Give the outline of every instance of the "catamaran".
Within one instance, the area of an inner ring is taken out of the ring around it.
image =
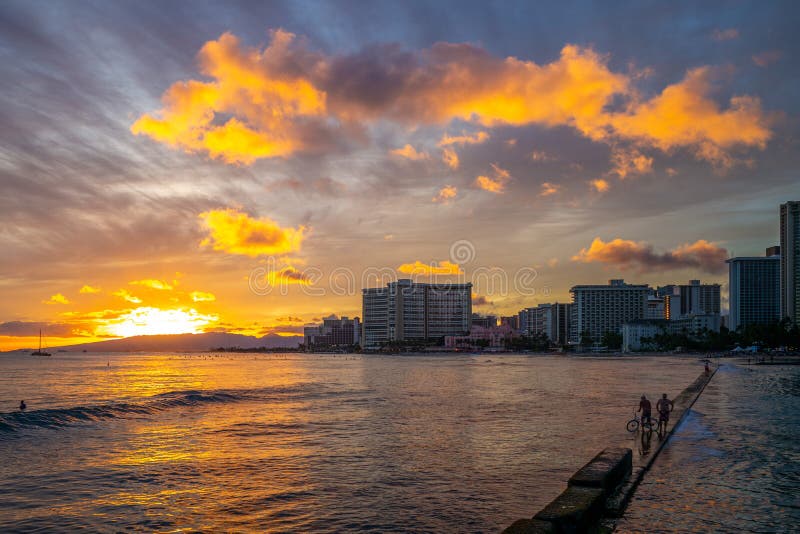
[[[42,350],[42,333],[40,328],[39,337],[39,349],[36,351],[31,353],[32,356],[51,356],[51,354]]]

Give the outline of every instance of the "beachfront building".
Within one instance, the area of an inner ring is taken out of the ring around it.
[[[493,315],[482,315],[473,313],[471,323],[472,326],[479,326],[483,328],[490,328],[498,325],[497,317]]]
[[[401,279],[382,288],[368,288],[362,290],[363,346],[367,348],[376,348],[391,342],[412,342],[441,339],[447,336],[467,334],[470,330],[472,319],[471,284],[433,283],[417,283],[407,279]]]
[[[795,324],[800,324],[800,201],[790,201],[780,206],[780,266],[781,318],[787,317]]]
[[[452,336],[445,336],[445,347],[451,349],[474,350],[480,348],[500,349],[506,348],[511,340],[519,335],[507,324],[486,327],[473,325],[468,335]]]
[[[565,345],[568,341],[571,304],[563,303],[548,303],[521,310],[518,314],[519,330],[522,335],[529,336],[545,335],[555,345]]]
[[[646,319],[628,322],[622,325],[622,352],[631,352],[654,348],[653,338],[660,334],[686,334],[690,336],[698,335],[707,330],[719,332],[722,323],[720,314],[690,314],[683,318],[670,320],[664,319]]]
[[[307,350],[311,350],[314,348],[320,348],[349,347],[360,344],[361,332],[360,318],[356,317],[352,319],[344,316],[339,319],[335,314],[323,319],[322,325],[304,327],[304,344]]]
[[[569,343],[580,344],[585,333],[596,343],[601,341],[604,334],[609,333],[619,334],[624,323],[640,320],[645,318],[648,296],[652,293],[648,285],[627,284],[621,279],[609,280],[609,285],[576,285],[570,289],[573,299],[571,310]]]
[[[720,314],[720,284],[701,284],[700,280],[691,280],[687,285],[670,285],[658,288],[657,295],[664,300],[664,318],[674,320],[692,315],[709,314]]]
[[[752,324],[766,324],[779,320],[781,316],[781,287],[780,278],[781,254],[761,257],[738,257],[727,260],[729,267],[729,329],[734,330]]]
[[[664,297],[653,295],[648,295],[645,313],[645,319],[666,319],[664,300]]]

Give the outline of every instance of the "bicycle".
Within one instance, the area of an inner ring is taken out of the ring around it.
[[[650,431],[654,430],[658,422],[654,422],[652,417],[649,417],[647,422],[642,422],[642,421],[637,412],[634,412],[634,418],[628,421],[626,425],[626,429],[630,432],[634,432],[638,430],[640,426],[645,430]]]

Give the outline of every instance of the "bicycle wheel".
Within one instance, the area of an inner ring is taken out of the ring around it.
[[[627,423],[626,427],[629,432],[634,432],[638,429],[639,425],[639,421],[636,419],[632,419]]]

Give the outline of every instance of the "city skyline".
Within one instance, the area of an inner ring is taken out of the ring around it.
[[[473,311],[501,316],[540,304],[570,301],[570,287],[621,278],[653,287],[696,279],[719,284],[727,296],[729,257],[763,256],[765,247],[780,244],[779,206],[797,198],[799,48],[792,24],[793,3],[738,4],[723,11],[712,3],[697,5],[533,6],[498,9],[485,4],[376,4],[355,10],[350,3],[194,4],[143,5],[6,2],[0,8],[2,66],[3,164],[0,168],[0,247],[0,350],[31,346],[42,327],[51,346],[139,334],[221,331],[254,335],[303,333],[303,326],[330,315],[360,316],[364,272],[393,272],[396,279],[428,273],[440,280],[471,281],[478,272],[499,269],[510,280],[506,293],[474,286]],[[351,272],[356,282],[342,292],[333,287],[337,274]],[[517,272],[526,276],[527,294],[512,282]],[[611,30],[632,21],[624,35]]]

